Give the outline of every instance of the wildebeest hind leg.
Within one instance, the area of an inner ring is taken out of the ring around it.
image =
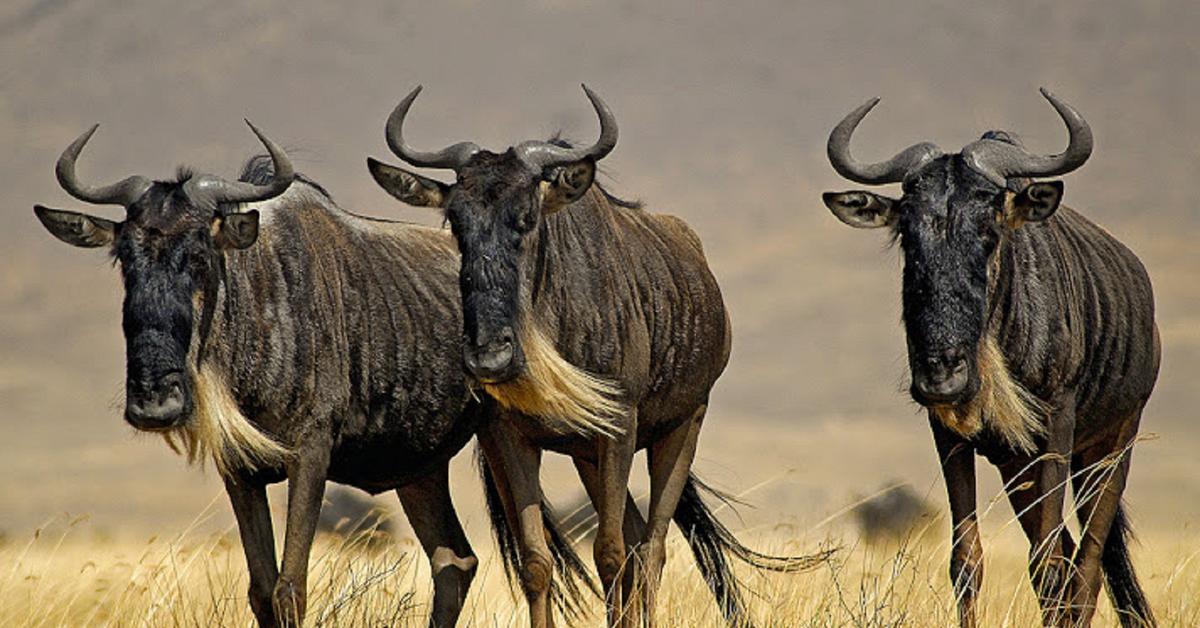
[[[462,529],[451,499],[448,475],[448,462],[433,473],[396,491],[410,523],[430,562],[434,585],[434,594],[429,626],[443,628],[456,625],[478,563]]]
[[[1078,569],[1070,590],[1072,610],[1077,614],[1077,625],[1089,625],[1094,614],[1101,583],[1103,554],[1111,534],[1124,535],[1124,530],[1113,530],[1113,524],[1121,507],[1120,503],[1131,463],[1132,445],[1140,418],[1140,411],[1126,423],[1113,439],[1076,454],[1072,462],[1077,517],[1083,531],[1078,552],[1074,561]],[[1121,616],[1122,625],[1139,625],[1148,618]]]
[[[631,558],[637,545],[644,536],[646,528],[646,522],[639,511],[632,495],[626,490],[626,502],[622,528],[624,537],[627,560]],[[599,471],[595,465],[585,460],[579,459],[572,459],[590,500],[594,504],[598,498],[599,492]],[[635,570],[626,568],[622,583],[623,594],[627,600],[633,593]]]
[[[694,413],[691,419],[678,426],[665,437],[651,446],[648,458],[651,488],[648,523],[643,543],[638,547],[643,624],[649,626],[655,625],[656,600],[665,559],[665,539],[670,524],[689,476],[706,407],[702,404]]]
[[[248,595],[250,605],[260,628],[272,628],[278,624],[272,607],[272,594],[278,575],[272,523],[268,500],[264,486],[250,483],[248,479],[225,477],[224,481],[238,525],[238,529],[246,558],[250,581]]]

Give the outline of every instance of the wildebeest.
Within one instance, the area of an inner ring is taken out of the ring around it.
[[[317,534],[325,534],[338,535],[350,540],[359,539],[365,541],[364,545],[373,546],[386,544],[391,541],[395,532],[389,513],[370,497],[361,491],[335,484],[326,488],[317,523]]]
[[[379,184],[402,202],[443,209],[462,255],[460,282],[464,337],[463,361],[470,374],[503,409],[504,417],[481,428],[480,441],[500,485],[503,511],[520,532],[519,572],[535,627],[549,624],[550,561],[536,508],[541,496],[538,474],[543,449],[571,455],[599,515],[594,558],[607,599],[610,623],[650,621],[665,558],[664,539],[672,517],[691,541],[694,553],[729,621],[745,622],[737,586],[725,560],[725,551],[760,566],[788,569],[806,563],[758,555],[743,547],[715,521],[698,494],[698,483],[689,473],[711,389],[727,363],[731,344],[730,325],[718,286],[707,265],[699,238],[680,218],[646,212],[639,205],[622,201],[593,184],[597,162],[614,148],[618,135],[615,117],[597,95],[584,86],[601,123],[600,139],[593,146],[573,147],[562,141],[527,141],[496,154],[465,141],[435,152],[414,151],[404,140],[402,126],[419,87],[402,100],[388,119],[386,136],[392,152],[412,166],[452,169],[458,179],[451,185],[369,159],[369,168]],[[648,447],[651,491],[647,526],[629,503],[627,487],[634,452]]]
[[[931,505],[908,484],[890,486],[881,492],[859,502],[851,511],[863,539],[869,543],[883,541],[908,541],[915,532],[923,532],[915,529],[920,522],[930,520],[935,513]]]
[[[904,257],[902,301],[914,401],[927,408],[948,491],[954,532],[950,569],[963,625],[974,625],[974,603],[981,583],[982,553],[976,515],[974,452],[981,453],[1000,469],[1012,505],[1031,544],[1030,572],[1047,624],[1088,624],[1094,614],[1102,571],[1112,600],[1124,625],[1153,624],[1153,617],[1134,573],[1127,548],[1128,526],[1121,502],[1142,410],[1157,379],[1160,351],[1150,281],[1137,257],[1107,232],[1068,207],[1060,207],[1063,183],[1031,179],[1061,175],[1081,167],[1090,155],[1094,141],[1088,124],[1072,107],[1042,89],[1066,125],[1071,139],[1064,153],[1047,156],[1031,153],[1010,133],[995,130],[951,155],[928,143],[917,144],[880,163],[860,163],[849,155],[851,133],[878,101],[873,99],[847,115],[828,137],[828,156],[837,172],[852,181],[872,185],[903,183],[899,200],[864,191],[825,193],[824,202],[841,221],[859,228],[888,228],[898,240]],[[1083,528],[1078,547],[1062,520],[1067,483],[1074,485],[1077,516]]]
[[[66,148],[57,165],[57,178],[67,193],[84,202],[124,206],[127,218],[119,222],[75,212],[34,207],[38,218],[55,237],[79,247],[108,247],[119,266],[124,285],[123,327],[127,354],[125,419],[139,430],[159,432],[194,462],[212,458],[222,477],[236,516],[250,574],[249,602],[260,626],[299,625],[305,612],[308,559],[327,478],[375,493],[394,488],[431,563],[435,586],[431,624],[448,627],[456,621],[477,563],[453,508],[448,487],[448,459],[462,448],[491,410],[472,398],[461,369],[460,311],[456,289],[458,258],[452,238],[443,230],[369,219],[342,211],[319,184],[295,174],[285,152],[251,126],[270,153],[250,160],[239,183],[183,170],[174,181],[153,181],[137,175],[108,186],[89,186],[76,178],[75,163],[95,126]],[[281,568],[277,563],[265,485],[288,479],[287,525]]]

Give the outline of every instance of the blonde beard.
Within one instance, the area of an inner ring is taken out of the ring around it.
[[[943,425],[967,439],[976,435],[985,423],[1010,446],[1025,453],[1031,453],[1035,450],[1034,436],[1045,433],[1044,418],[1047,410],[1044,404],[1012,377],[994,337],[988,333],[980,347],[977,360],[980,382],[980,389],[973,399],[963,406],[949,407],[932,407],[931,411]]]
[[[615,383],[588,373],[565,360],[535,323],[528,322],[521,326],[521,343],[526,359],[526,367],[523,373],[514,380],[498,384],[482,384],[484,388],[502,407],[541,419],[548,428],[557,433],[575,433],[585,436],[613,437],[624,431],[616,422],[626,412],[620,387]]]
[[[278,465],[286,458],[289,452],[285,447],[260,431],[242,414],[222,373],[205,364],[198,370],[191,371],[195,410],[192,419],[178,428],[164,433],[164,438],[173,451],[185,456],[189,464],[203,464],[210,458],[218,472],[226,478],[238,470],[252,471]]]

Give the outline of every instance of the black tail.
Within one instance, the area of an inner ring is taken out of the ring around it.
[[[586,613],[588,600],[601,596],[585,565],[572,546],[559,529],[548,502],[543,499],[541,506],[543,522],[548,533],[548,543],[554,565],[554,575],[551,581],[550,597],[553,603],[571,626]],[[478,451],[477,461],[485,490],[487,508],[493,531],[503,562],[506,576],[511,586],[519,587],[520,554],[517,536],[509,525],[495,481],[481,451]]]
[[[704,502],[700,494],[701,489],[729,506],[735,499],[708,486],[693,474],[689,476],[673,519],[689,542],[701,573],[710,588],[728,624],[740,628],[752,625],[744,607],[744,586],[738,581],[731,568],[730,556],[761,570],[792,573],[811,569],[828,559],[833,550],[824,550],[813,556],[795,557],[780,557],[763,554],[750,549],[741,544],[730,530],[717,520],[713,512]]]
[[[1103,550],[1101,560],[1109,595],[1123,627],[1152,627],[1156,625],[1151,609],[1136,576],[1128,551],[1128,542],[1133,536],[1124,512],[1123,505],[1119,504]]]

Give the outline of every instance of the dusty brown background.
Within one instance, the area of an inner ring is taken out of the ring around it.
[[[411,118],[411,141],[425,147],[471,138],[492,149],[562,129],[575,138],[592,138],[595,122],[577,83],[586,81],[606,98],[621,122],[621,141],[605,164],[614,190],[689,220],[702,236],[735,318],[735,356],[716,391],[697,466],[720,486],[752,491],[750,521],[792,520],[807,526],[894,479],[908,481],[940,505],[944,500],[924,419],[907,399],[897,259],[882,235],[845,229],[822,208],[820,191],[846,188],[824,160],[824,136],[842,114],[874,94],[885,98],[856,140],[858,155],[875,159],[923,138],[956,149],[990,128],[1016,129],[1033,148],[1056,152],[1066,139],[1061,123],[1035,90],[1045,84],[1083,111],[1098,136],[1095,155],[1084,169],[1067,177],[1067,201],[1110,229],[1142,256],[1155,282],[1165,351],[1162,376],[1143,428],[1161,437],[1138,448],[1129,497],[1139,523],[1183,531],[1200,516],[1200,436],[1195,372],[1200,364],[1200,213],[1197,209],[1200,4],[1193,2],[959,2],[668,2],[644,3],[302,2],[267,0],[236,8],[220,1],[11,0],[0,6],[0,199],[7,216],[0,244],[0,531],[22,532],[61,512],[86,513],[101,531],[179,530],[220,492],[215,476],[188,469],[156,439],[136,437],[113,405],[124,378],[119,284],[104,254],[61,246],[42,230],[30,211],[35,202],[79,209],[54,183],[52,165],[62,147],[94,121],[103,125],[79,166],[89,180],[108,180],[134,172],[166,178],[179,163],[230,176],[256,145],[240,119],[249,117],[290,148],[298,167],[327,186],[348,210],[435,223],[433,216],[397,205],[369,180],[364,157],[386,155],[382,122],[397,100],[418,82],[427,87]],[[462,464],[456,470],[465,516],[478,523],[474,479]],[[560,498],[575,490],[560,464],[549,471]],[[227,505],[217,501],[215,523],[228,524]],[[114,208],[84,208],[111,217]]]

